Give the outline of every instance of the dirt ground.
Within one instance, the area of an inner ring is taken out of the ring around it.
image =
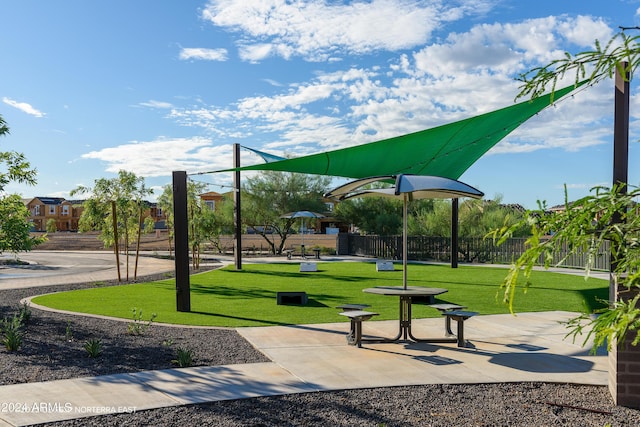
[[[99,233],[56,232],[46,234],[48,241],[38,246],[37,250],[106,250],[99,238]],[[168,234],[165,230],[142,235],[140,251],[167,251],[171,250]],[[265,253],[269,253],[269,246],[262,236],[244,234],[242,238],[243,251]],[[335,249],[336,245],[336,235],[316,234],[304,236],[304,243],[309,248],[317,246]],[[221,236],[220,245],[225,252],[232,252],[234,245],[233,236]],[[292,235],[288,237],[286,247],[291,248],[298,247],[302,242],[302,235]],[[46,233],[34,233],[34,235],[41,235]],[[135,245],[130,249],[135,250]]]
[[[56,233],[34,233],[34,235],[41,235],[45,234],[48,240],[44,243],[37,246],[36,250],[96,250],[94,251],[109,249],[105,248],[97,233],[54,232]],[[148,251],[165,251],[169,250],[169,240],[166,232],[160,232],[143,235],[141,243],[141,250]]]

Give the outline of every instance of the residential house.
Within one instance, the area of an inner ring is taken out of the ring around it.
[[[57,231],[78,231],[79,227],[79,221],[82,214],[84,200],[68,200],[58,197],[33,197],[35,198],[23,200],[30,213],[29,221],[31,222],[33,231],[40,232],[45,232],[47,229],[47,223],[52,220],[55,221],[55,227]],[[165,222],[166,217],[162,209],[157,206],[157,203],[145,202],[148,208],[144,214],[144,218],[151,216],[155,222],[154,229],[162,229],[166,228]]]
[[[74,202],[57,197],[36,197],[34,198],[25,200],[25,204],[30,213],[30,221],[33,225],[33,231],[46,231],[48,221],[54,220],[57,231],[78,231],[78,222],[82,212],[82,204],[74,204]]]
[[[216,210],[216,205],[220,204],[224,198],[223,195],[213,191],[205,193],[199,195],[200,198],[204,203],[207,207],[214,211]]]
[[[161,207],[159,207],[157,203],[153,202],[145,202],[148,208],[148,211],[146,211],[144,216],[153,218],[154,222],[154,230],[162,230],[167,228],[166,223],[167,218],[165,213]]]

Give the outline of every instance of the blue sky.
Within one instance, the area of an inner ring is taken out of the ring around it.
[[[540,0],[532,3],[519,0],[388,0],[342,1],[229,0],[162,2],[148,0],[68,1],[3,1],[0,38],[3,42],[0,70],[0,111],[12,133],[0,140],[0,149],[21,151],[38,171],[38,186],[9,185],[5,190],[26,196],[69,196],[69,191],[80,185],[91,187],[96,179],[114,177],[120,169],[133,171],[158,191],[171,181],[171,170],[186,170],[189,174],[231,167],[233,142],[279,155],[298,156],[360,144],[417,131],[511,105],[518,90],[517,75],[560,56],[566,51],[575,53],[591,49],[596,38],[606,42],[619,26],[638,26],[640,0]],[[493,197],[535,209],[537,200],[546,200],[549,206],[564,202],[564,184],[568,187],[570,200],[583,196],[595,185],[609,185],[612,178],[612,143],[613,83],[608,81],[580,93],[533,118],[476,163],[460,179]],[[635,121],[639,110],[634,96],[631,108],[633,119],[630,143],[630,184],[640,184]],[[225,174],[197,176],[214,191],[227,192],[232,177]],[[244,165],[260,161],[248,152],[241,153]]]

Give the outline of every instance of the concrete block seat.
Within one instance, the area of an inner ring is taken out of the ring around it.
[[[301,291],[299,292],[277,292],[277,305],[303,305],[307,304],[308,300],[308,296],[307,296],[306,292]]]

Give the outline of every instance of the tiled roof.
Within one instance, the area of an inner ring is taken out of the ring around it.
[[[46,205],[59,205],[66,200],[64,198],[54,197],[35,197]]]
[[[506,208],[517,212],[524,213],[526,210],[522,205],[518,204],[502,204],[501,206],[505,207]]]

